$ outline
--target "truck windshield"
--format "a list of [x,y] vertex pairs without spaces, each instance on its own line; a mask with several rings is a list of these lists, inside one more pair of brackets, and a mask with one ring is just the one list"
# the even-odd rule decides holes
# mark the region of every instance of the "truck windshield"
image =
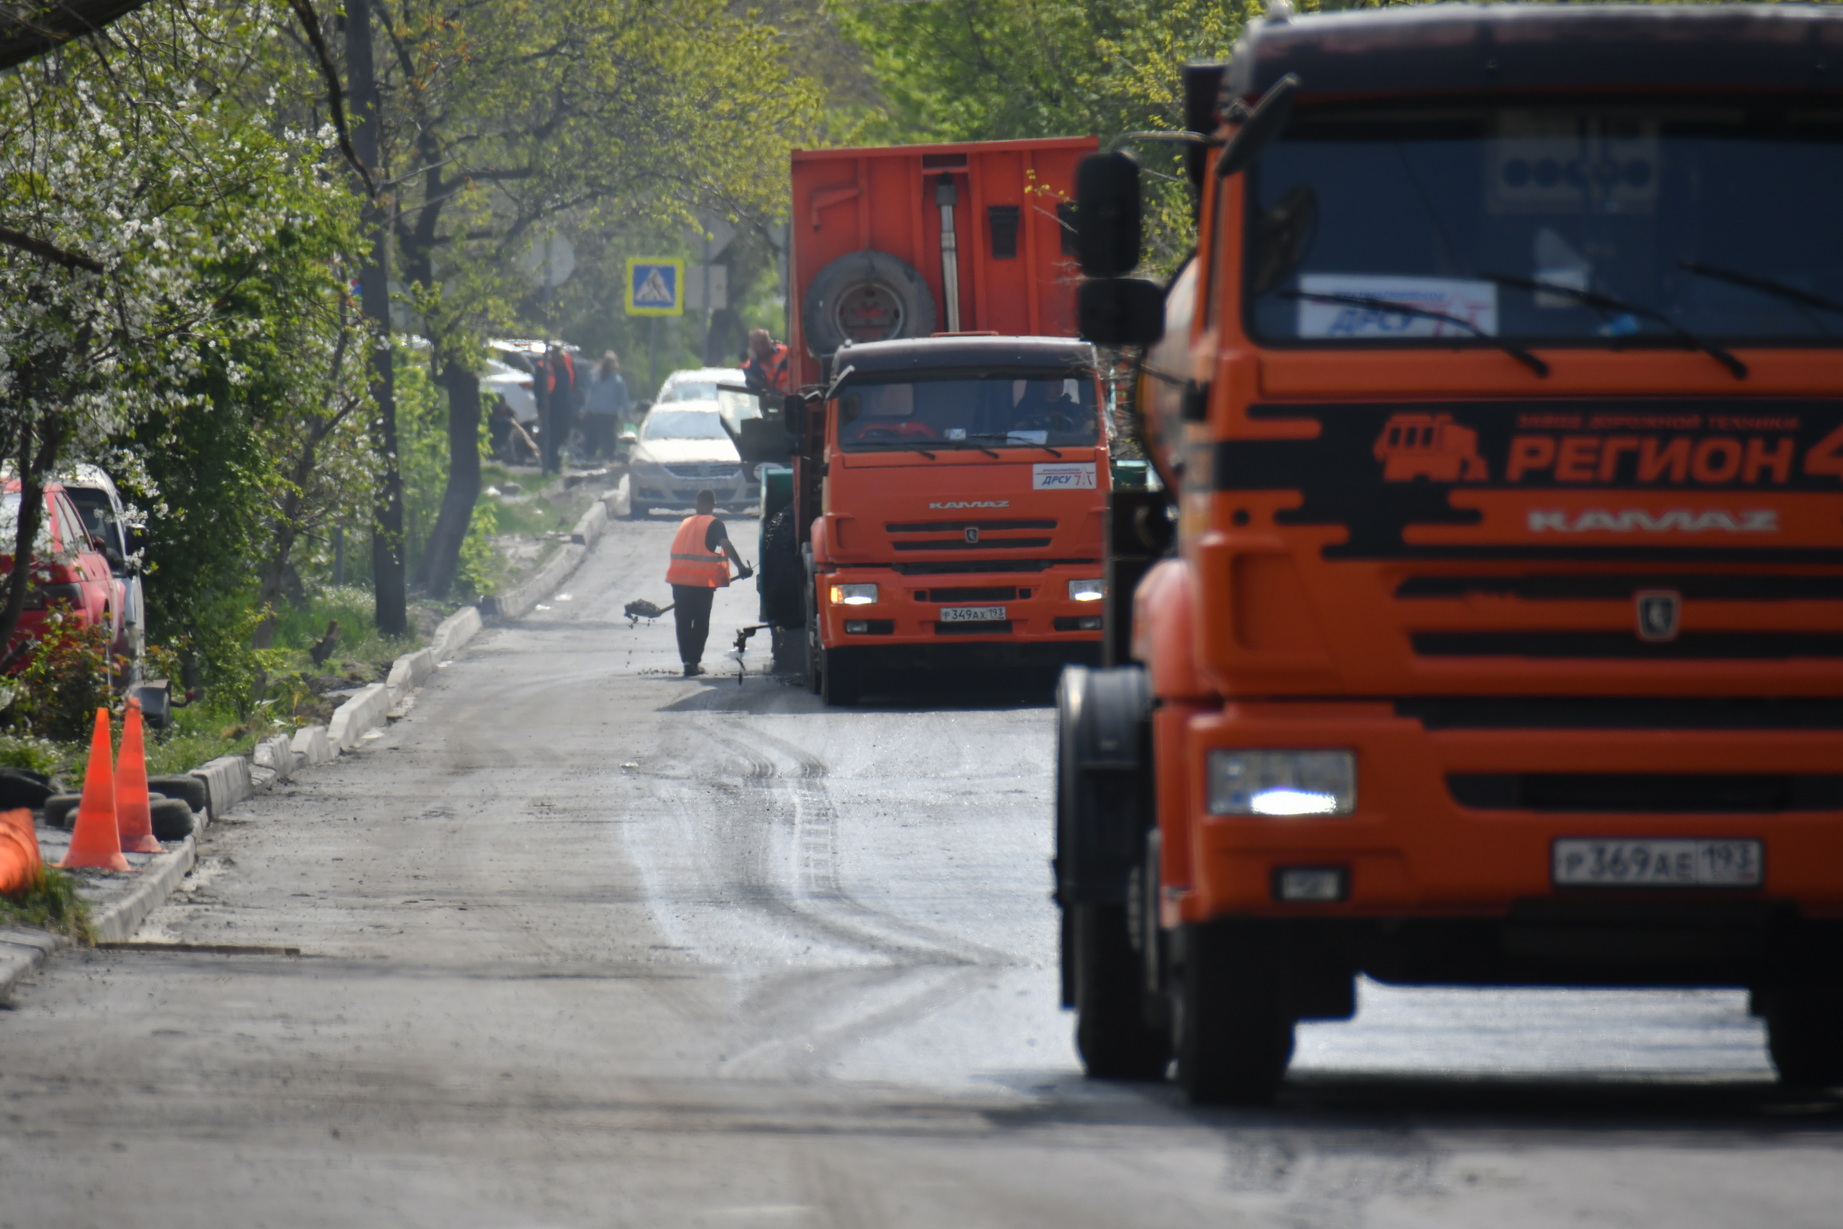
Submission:
[[855,377],[838,395],[838,443],[848,451],[907,450],[919,442],[946,449],[1095,445],[1099,437],[1092,377],[1058,375],[989,375],[909,381],[874,382]]
[[1808,344],[1843,338],[1843,106],[1800,99],[1712,98],[1690,102],[1371,105],[1302,110],[1251,174],[1246,256],[1249,329],[1258,340],[1276,343],[1489,345],[1497,337],[1534,345],[1683,344],[1686,337],[1734,343]]

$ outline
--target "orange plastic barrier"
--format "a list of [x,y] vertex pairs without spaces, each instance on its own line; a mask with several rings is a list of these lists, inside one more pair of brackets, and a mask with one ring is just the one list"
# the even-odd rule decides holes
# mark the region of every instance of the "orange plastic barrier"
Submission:
[[143,719],[139,700],[130,699],[127,703],[123,740],[118,758],[114,780],[115,801],[121,850],[130,852],[159,853],[162,849],[152,832],[149,790],[145,765]]
[[127,872],[134,869],[122,854],[119,834],[111,759],[111,732],[107,709],[98,708],[85,780],[69,849],[57,866],[61,868],[95,868]]
[[25,808],[0,813],[0,894],[18,893],[31,886],[41,874],[42,862],[31,812]]

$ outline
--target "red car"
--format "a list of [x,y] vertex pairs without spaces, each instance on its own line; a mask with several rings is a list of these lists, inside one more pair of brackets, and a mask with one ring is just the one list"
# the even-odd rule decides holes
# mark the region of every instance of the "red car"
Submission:
[[[5,669],[17,666],[26,646],[35,636],[53,607],[65,608],[82,627],[102,626],[109,629],[112,646],[120,637],[124,603],[122,583],[115,576],[101,544],[91,537],[80,514],[60,484],[50,483],[44,488],[45,513],[40,525],[33,560],[33,580],[19,624],[4,659]],[[8,481],[0,498],[0,576],[10,576],[14,562],[10,547],[16,539],[21,493],[19,481]]]

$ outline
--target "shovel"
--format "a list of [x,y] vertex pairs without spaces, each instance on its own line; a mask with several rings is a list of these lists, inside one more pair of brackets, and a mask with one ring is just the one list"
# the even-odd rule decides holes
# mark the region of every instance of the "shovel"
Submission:
[[654,619],[660,617],[674,609],[674,604],[669,604],[662,608],[644,599],[636,599],[626,604],[623,611],[632,626],[640,618]]

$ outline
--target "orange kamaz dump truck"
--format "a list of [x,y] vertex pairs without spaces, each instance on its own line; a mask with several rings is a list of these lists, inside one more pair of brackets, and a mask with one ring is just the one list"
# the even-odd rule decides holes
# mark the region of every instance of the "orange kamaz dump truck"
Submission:
[[1057,889],[1064,914],[1064,991],[1092,1075],[1176,1074],[1197,1101],[1260,1101],[1283,1080],[1297,1020],[1348,1018],[1357,974],[1398,984],[1746,987],[1784,1081],[1843,1084],[1843,225],[1843,11],[1828,7],[1440,5],[1254,23],[1227,64],[1186,70],[1186,120],[1201,214],[1196,255],[1166,287],[1137,280],[1137,168],[1125,155],[1095,155],[1078,171],[1083,333],[1096,341],[1147,347],[1140,410],[1170,497],[1116,492],[1109,514],[1106,667],[1066,672],[1060,698]]
[[780,640],[803,639],[808,683],[830,703],[850,703],[890,665],[965,668],[986,663],[1099,660],[1102,522],[1110,481],[1107,424],[1093,346],[1075,338],[1076,269],[1068,213],[1075,166],[1096,144],[1089,138],[795,152],[792,159],[792,284],[797,311],[790,339],[797,390],[782,410],[788,468],[765,470],[760,585],[763,618]]

